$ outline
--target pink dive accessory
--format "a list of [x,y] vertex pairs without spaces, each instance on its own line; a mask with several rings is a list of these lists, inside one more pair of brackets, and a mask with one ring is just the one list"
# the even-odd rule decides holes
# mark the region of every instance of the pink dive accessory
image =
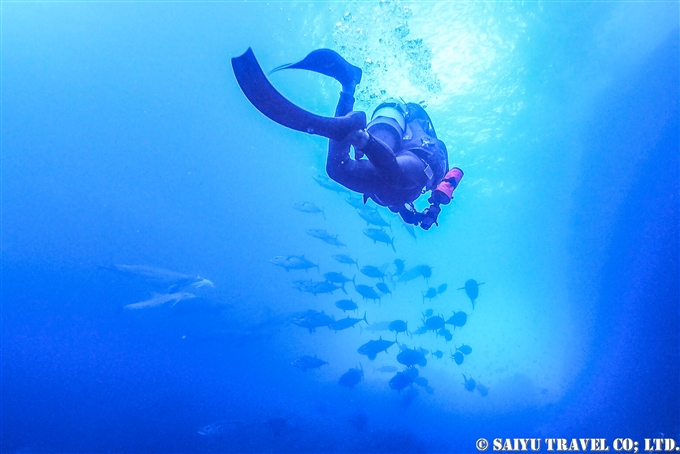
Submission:
[[462,178],[464,174],[460,168],[455,167],[450,170],[446,174],[435,190],[444,194],[448,199],[445,204],[450,202],[453,197],[453,193]]

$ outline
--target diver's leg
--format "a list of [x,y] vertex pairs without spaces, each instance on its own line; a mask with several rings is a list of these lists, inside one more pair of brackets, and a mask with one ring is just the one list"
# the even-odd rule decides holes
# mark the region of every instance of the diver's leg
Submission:
[[[350,155],[351,140],[339,140],[329,139],[329,145],[326,169],[330,178],[351,190],[362,193],[370,193],[374,192],[374,183],[377,178],[377,173],[374,166],[369,161],[352,159]],[[335,114],[336,117],[342,117],[352,112],[355,100],[353,95],[343,90],[340,94],[340,98],[336,107]]]
[[392,106],[386,105],[380,105],[373,114],[375,118],[369,123],[366,129],[365,138],[358,144],[354,143],[355,147],[362,151],[374,165],[384,180],[394,183],[400,179],[402,174],[395,155],[401,151],[403,130],[405,122],[403,112]]
[[[329,160],[334,153],[339,159],[337,163],[349,158],[350,145],[354,145],[361,153],[366,155],[382,178],[388,180],[396,178],[401,173],[395,157],[394,151],[399,144],[391,130],[383,125],[377,125],[370,128],[370,134],[363,130],[358,130],[348,136],[348,140],[338,141],[331,140],[329,146]],[[340,94],[340,98],[335,113],[335,117],[344,116],[352,111],[355,100],[353,96],[343,90]],[[340,142],[335,145],[331,142]]]
[[350,141],[329,140],[329,150],[326,169],[329,177],[351,190],[358,192],[372,194],[377,192],[386,184],[394,184],[403,178],[402,169],[391,149],[383,142],[372,135],[368,135],[368,141],[362,150],[369,159],[354,160],[350,156]]
[[384,183],[381,175],[371,161],[365,159],[357,160],[351,158],[349,154],[350,146],[349,142],[331,140],[329,143],[329,150],[326,169],[329,177],[340,184],[353,191],[365,194],[375,194]]
[[388,134],[375,134],[372,132],[368,134],[368,140],[366,144],[361,150],[375,167],[382,179],[388,181],[393,181],[401,178],[401,171],[393,150],[395,145],[393,137]]
[[[397,161],[393,150],[399,145],[391,131],[379,127],[371,129],[370,134],[361,129],[350,135],[347,140],[329,140],[329,150],[327,160],[327,172],[330,178],[354,191],[365,193],[373,193],[380,186],[387,182],[392,182],[402,178],[402,171]],[[335,112],[336,117],[345,116],[352,112],[355,100],[352,94],[354,90],[342,90]],[[368,157],[368,161],[350,159],[350,145],[353,145]]]
[[[232,65],[237,81],[243,92],[251,103],[263,114],[274,121],[289,128],[306,133],[319,135],[337,140],[343,140],[353,131],[366,127],[365,116],[351,115],[339,117],[327,117],[316,115],[301,108],[288,100],[271,85],[250,48],[243,55],[232,59]],[[350,77],[343,84],[343,91],[345,87],[351,92],[355,85],[355,78]]]
[[340,92],[340,96],[335,112],[335,117],[340,117],[344,116],[353,110],[355,99],[353,96],[354,90],[351,90],[351,92],[344,90]]
[[353,93],[355,86],[360,83],[362,76],[362,69],[351,64],[335,51],[328,49],[317,49],[308,54],[304,59],[298,62],[279,66],[270,72],[270,74],[279,70],[297,68],[317,72],[334,78],[341,83],[345,92]]

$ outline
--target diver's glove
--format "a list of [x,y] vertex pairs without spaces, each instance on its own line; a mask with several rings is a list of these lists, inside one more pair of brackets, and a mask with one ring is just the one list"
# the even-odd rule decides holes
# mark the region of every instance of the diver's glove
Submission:
[[419,225],[423,218],[423,214],[417,211],[412,203],[407,203],[398,211],[405,223],[415,225]]
[[441,210],[438,204],[432,204],[429,208],[425,209],[423,213],[421,214],[422,218],[419,226],[425,230],[429,230],[433,223],[438,226],[438,215],[440,214]]
[[428,202],[432,205],[436,205],[437,207],[441,204],[444,205],[449,204],[452,198],[443,192],[438,190],[434,190],[431,194],[432,195],[428,198]]
[[367,133],[365,129],[358,129],[352,131],[346,136],[345,141],[349,142],[353,147],[354,145],[355,150],[363,150],[369,142],[370,138],[369,134]]

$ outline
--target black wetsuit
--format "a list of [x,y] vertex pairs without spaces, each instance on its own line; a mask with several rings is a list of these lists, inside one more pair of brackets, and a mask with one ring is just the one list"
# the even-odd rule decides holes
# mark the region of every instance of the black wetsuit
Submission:
[[[336,52],[328,49],[317,49],[299,62],[278,67],[274,71],[292,68],[314,71],[335,78],[343,87],[334,117],[319,116],[300,108],[281,95],[269,82],[252,51],[248,49],[243,55],[232,59],[232,66],[239,85],[250,102],[265,115],[280,124],[292,129],[329,138],[329,151],[327,159],[327,172],[330,178],[342,185],[400,213],[406,222],[414,224],[421,222],[425,213],[417,213],[412,204],[425,190],[432,190],[434,195],[442,182],[455,180],[442,200],[431,197],[431,219],[434,223],[439,210],[438,205],[447,203],[463,173],[458,169],[459,175],[446,179],[448,160],[446,148],[437,138],[427,113],[417,104],[398,104],[406,122],[405,129],[403,123],[396,127],[388,126],[390,115],[380,115],[367,126],[365,113],[353,111],[354,99],[352,94],[362,75],[361,69],[350,64]],[[360,151],[369,159],[352,158],[350,154],[352,143],[360,145]],[[424,225],[424,220],[420,226],[427,229],[431,223]],[[382,106],[397,108],[386,104]]]
[[[429,179],[425,172],[427,165],[413,150],[423,149],[423,143],[431,143],[443,148],[443,143],[432,137],[434,131],[425,131],[420,121],[415,120],[408,123],[412,136],[406,143],[389,143],[389,136],[379,137],[369,132],[369,143],[361,150],[368,159],[352,159],[350,155],[350,142],[330,139],[327,161],[327,172],[330,178],[349,189],[363,194],[381,205],[390,207],[396,212],[407,203],[415,201],[423,192],[423,188],[428,185]],[[355,99],[349,94],[342,92],[335,112],[335,117],[342,117],[352,111]]]

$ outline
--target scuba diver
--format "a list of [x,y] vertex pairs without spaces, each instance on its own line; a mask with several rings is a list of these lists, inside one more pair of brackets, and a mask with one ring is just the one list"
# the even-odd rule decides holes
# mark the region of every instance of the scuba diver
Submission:
[[[329,177],[349,189],[363,194],[364,203],[369,199],[399,214],[405,222],[427,230],[434,224],[438,225],[438,217],[441,211],[440,205],[446,205],[453,199],[453,193],[463,176],[462,170],[456,167],[448,169],[448,154],[445,144],[438,139],[429,116],[419,104],[394,101],[382,103],[377,107],[367,124],[365,112],[353,111],[355,90],[362,77],[361,69],[352,65],[331,49],[317,49],[299,62],[280,66],[271,71],[272,73],[284,69],[302,69],[316,72],[332,77],[341,83],[342,89],[334,117],[324,117],[305,111],[282,96],[269,82],[250,48],[243,55],[232,59],[232,65],[238,84],[251,103],[267,117],[286,127],[311,134],[321,135],[329,139],[329,145],[326,169]],[[417,211],[412,202],[430,190],[429,205],[422,213]],[[354,158],[349,154],[354,146]]]

